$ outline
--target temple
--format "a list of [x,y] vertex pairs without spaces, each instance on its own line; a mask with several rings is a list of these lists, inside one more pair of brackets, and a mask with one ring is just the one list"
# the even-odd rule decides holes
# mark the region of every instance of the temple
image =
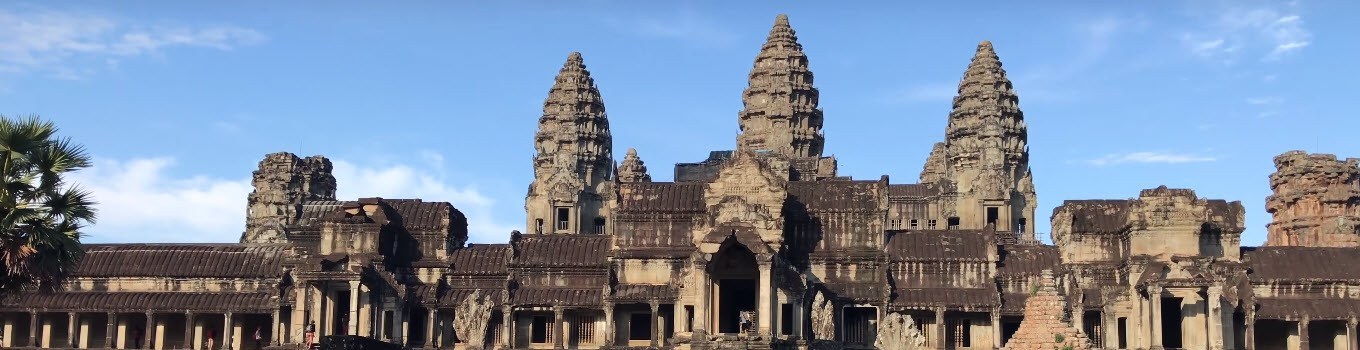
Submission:
[[1357,349],[1360,291],[1360,160],[1293,151],[1277,156],[1266,212],[1273,215],[1265,247],[1241,247],[1246,211],[1239,202],[1199,197],[1193,190],[1157,187],[1121,199],[1069,200],[1052,210],[1050,245],[1035,236],[1037,196],[1029,163],[1028,131],[1016,92],[991,42],[980,43],[963,73],[943,137],[928,153],[920,174],[903,183],[886,175],[860,179],[838,172],[836,157],[825,154],[824,117],[808,57],[787,17],[780,14],[753,63],[736,122],[741,130],[731,150],[710,150],[701,162],[675,164],[673,182],[654,181],[640,151],[629,148],[617,162],[604,101],[581,54],[570,53],[550,88],[533,140],[532,178],[524,202],[524,230],[509,233],[508,243],[469,244],[467,218],[450,202],[384,198],[338,199],[329,159],[268,154],[254,173],[243,235],[235,244],[93,244],[60,292],[23,292],[0,303],[0,346],[12,348],[157,349],[296,349],[332,336],[360,337],[417,349],[999,349]]

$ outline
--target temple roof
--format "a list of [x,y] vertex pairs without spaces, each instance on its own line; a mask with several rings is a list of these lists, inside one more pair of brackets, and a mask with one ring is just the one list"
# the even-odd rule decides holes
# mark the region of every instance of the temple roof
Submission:
[[507,257],[510,253],[509,244],[471,244],[467,246],[451,251],[449,259],[451,263],[450,273],[457,275],[503,275],[507,273],[506,266],[508,262]]
[[888,192],[890,197],[929,197],[938,195],[939,190],[926,184],[893,184],[888,186]]
[[0,309],[1,310],[86,311],[165,312],[181,313],[190,311],[197,312],[250,312],[269,313],[277,307],[277,301],[267,292],[102,292],[61,292],[57,293],[23,293],[11,304],[8,299]]
[[879,210],[882,198],[882,185],[877,181],[859,181],[823,180],[821,181],[790,181],[788,187],[788,195],[809,210],[845,211],[858,210]]
[[1360,280],[1360,249],[1352,248],[1306,247],[1286,247],[1274,246],[1244,249],[1243,258],[1250,270],[1250,278],[1255,281],[1268,280],[1346,280],[1351,281]]
[[899,288],[894,293],[894,298],[890,301],[894,305],[904,307],[919,307],[928,308],[941,307],[964,308],[976,308],[991,307],[999,305],[999,299],[997,291],[993,289],[971,288]]
[[1298,320],[1306,317],[1312,320],[1347,320],[1360,314],[1360,299],[1320,298],[1262,298],[1255,300],[1259,306],[1255,313],[1257,319]]
[[1063,205],[1054,209],[1055,216],[1066,209],[1072,216],[1072,232],[1079,233],[1116,233],[1124,231],[1128,226],[1128,217],[1130,200],[1065,200]]
[[1006,245],[999,251],[1000,259],[997,271],[998,275],[1005,276],[1039,276],[1043,270],[1052,270],[1058,268],[1060,264],[1059,247],[1047,245]]
[[623,212],[701,212],[705,210],[704,195],[704,183],[692,182],[634,182],[630,183],[620,183],[618,188],[619,196],[619,202],[618,211]]
[[73,275],[77,277],[190,277],[245,278],[280,278],[284,272],[285,245],[219,244],[87,244],[85,256],[77,266]]
[[547,306],[594,306],[603,304],[603,288],[567,288],[534,286],[521,288],[514,291],[511,302],[516,305]]
[[603,267],[607,265],[606,255],[609,249],[609,237],[601,235],[555,235],[525,234],[517,241],[511,242],[516,252],[511,264],[515,266],[544,267]]
[[915,231],[891,231],[885,250],[891,261],[990,261],[989,253],[995,246],[994,234],[990,231],[976,230],[919,230]]

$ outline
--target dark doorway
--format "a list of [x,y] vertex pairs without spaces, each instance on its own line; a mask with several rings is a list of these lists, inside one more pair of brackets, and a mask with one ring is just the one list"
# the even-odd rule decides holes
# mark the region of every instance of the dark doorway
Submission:
[[1018,330],[1020,325],[1023,321],[1023,317],[1002,317],[1001,322],[1002,342],[1003,344],[1007,343]]
[[350,316],[350,312],[349,308],[350,302],[350,294],[346,289],[335,293],[333,298],[334,302],[331,305],[333,318],[330,323],[332,325],[330,334],[335,335],[343,335],[347,334],[348,321]]
[[1128,333],[1127,326],[1127,318],[1121,317],[1117,319],[1117,326],[1118,338],[1117,347],[1120,349],[1124,349],[1128,348],[1128,344],[1127,337]]
[[1182,322],[1183,320],[1182,307],[1183,298],[1175,297],[1162,298],[1161,305],[1162,327],[1162,341],[1165,348],[1182,348]]
[[[714,313],[718,332],[731,334],[742,333],[742,312],[754,313],[756,309],[756,297],[758,290],[756,282],[758,275],[755,255],[743,245],[736,242],[735,237],[731,237],[726,242],[709,265],[711,278],[716,282],[716,309]],[[749,318],[747,321],[753,324],[758,321]]]
[[853,345],[861,347],[872,347],[876,338],[877,322],[877,309],[870,307],[846,307],[843,314],[845,335],[844,339],[847,345]]
[[997,223],[999,219],[999,207],[986,207],[986,223],[990,228],[995,229]]

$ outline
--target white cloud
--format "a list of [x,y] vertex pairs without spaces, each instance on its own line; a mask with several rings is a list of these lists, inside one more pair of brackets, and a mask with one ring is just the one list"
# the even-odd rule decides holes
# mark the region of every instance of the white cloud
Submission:
[[[252,189],[248,175],[233,179],[201,175],[179,176],[173,175],[175,160],[166,157],[124,160],[96,159],[95,166],[75,174],[72,181],[90,190],[98,202],[99,221],[87,230],[89,242],[236,242],[245,226],[246,198]],[[361,197],[420,198],[429,201],[448,201],[468,217],[471,242],[504,242],[511,229],[518,229],[519,224],[510,224],[493,216],[497,202],[480,193],[475,186],[457,186],[449,184],[442,174],[442,155],[430,152],[421,155],[425,163],[412,165],[404,164],[369,166],[343,160],[334,160],[339,199],[353,199]]]
[[1276,105],[1281,104],[1284,102],[1283,98],[1276,96],[1266,96],[1262,97],[1249,98],[1245,101],[1251,105]]
[[1211,157],[1187,154],[1152,152],[1133,152],[1122,154],[1108,154],[1099,158],[1089,160],[1088,163],[1099,166],[1112,165],[1127,163],[1158,164],[1175,164],[1205,162],[1211,162],[1217,160]]
[[45,71],[58,78],[77,79],[91,72],[90,68],[72,68],[93,66],[78,60],[93,60],[107,66],[116,66],[118,58],[159,54],[164,49],[172,47],[197,47],[228,50],[241,46],[261,43],[268,38],[254,30],[230,26],[208,26],[194,27],[172,26],[147,26],[126,22],[116,17],[94,14],[35,9],[31,10],[0,9],[0,72]]
[[691,11],[671,13],[668,17],[644,17],[624,19],[618,18],[605,18],[604,23],[621,31],[644,37],[677,40],[699,45],[714,46],[722,46],[735,43],[739,36],[724,27],[716,21]]
[[1308,31],[1301,16],[1290,11],[1291,6],[1287,4],[1268,3],[1255,7],[1242,7],[1240,3],[1232,3],[1234,7],[1213,9],[1203,28],[1196,28],[1183,34],[1181,38],[1183,44],[1189,52],[1199,57],[1228,64],[1234,63],[1244,55],[1260,55],[1262,60],[1269,61],[1279,60],[1295,53],[1310,45],[1312,38],[1312,32]]

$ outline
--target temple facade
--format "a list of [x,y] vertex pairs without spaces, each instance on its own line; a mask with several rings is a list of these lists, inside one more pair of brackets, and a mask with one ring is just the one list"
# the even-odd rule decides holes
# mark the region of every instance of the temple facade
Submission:
[[1190,189],[1150,188],[1126,199],[1068,200],[1052,211],[1050,245],[1035,235],[1037,195],[1028,161],[1027,128],[1016,93],[991,42],[982,42],[964,71],[942,141],[933,146],[918,177],[903,183],[886,175],[861,180],[838,172],[836,157],[825,154],[824,117],[807,55],[787,17],[780,15],[755,59],[736,119],[741,131],[732,150],[711,150],[702,162],[675,164],[673,182],[654,182],[640,151],[629,148],[617,163],[603,99],[580,53],[570,53],[550,89],[533,139],[532,180],[525,197],[525,229],[496,244],[468,244],[467,218],[451,203],[389,198],[338,199],[329,159],[268,154],[254,173],[244,232],[236,244],[93,244],[62,290],[50,293],[28,292],[0,301],[0,346],[7,348],[156,349],[298,349],[331,335],[359,336],[419,349],[1001,349],[1357,349],[1360,283],[1360,161],[1293,151],[1277,157],[1266,211],[1273,215],[1266,247],[1241,247],[1246,211],[1239,202],[1202,198]]

